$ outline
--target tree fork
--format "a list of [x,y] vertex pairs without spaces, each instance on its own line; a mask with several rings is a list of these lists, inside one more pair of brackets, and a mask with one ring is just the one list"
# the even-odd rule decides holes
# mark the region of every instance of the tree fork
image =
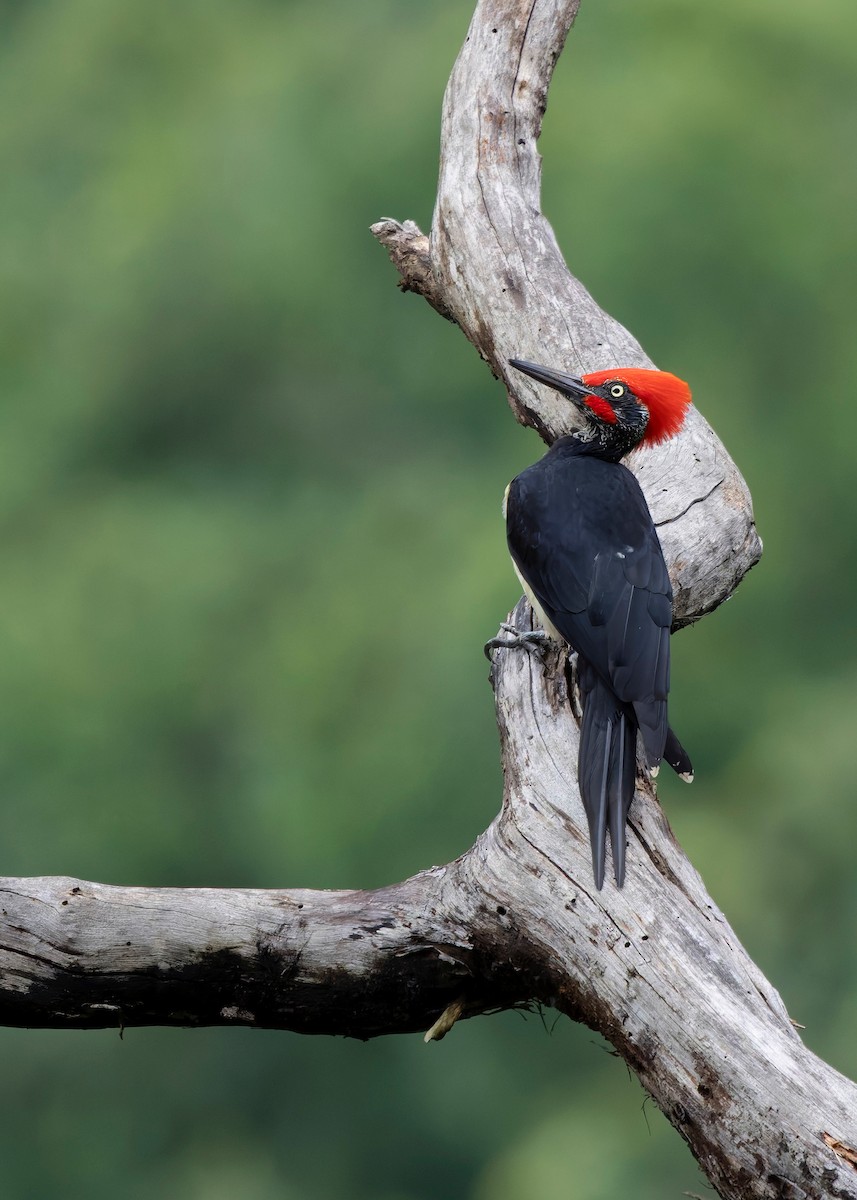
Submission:
[[[612,1043],[680,1133],[718,1193],[729,1200],[857,1199],[857,1087],[805,1049],[775,990],[753,964],[673,837],[649,781],[640,779],[631,818],[628,876],[624,890],[594,891],[576,776],[578,730],[560,655],[543,662],[520,650],[496,649],[492,669],[505,780],[502,812],[462,858],[376,892],[120,888],[57,878],[1,881],[0,1020],[11,1025],[92,1028],[147,1024],[243,1024],[365,1037],[421,1029],[439,1038],[461,1017],[538,1000],[592,1026]],[[632,336],[602,310],[567,270],[552,230],[540,211],[538,138],[552,72],[580,0],[480,0],[445,94],[438,194],[430,239],[411,222],[381,221],[372,230],[389,251],[405,289],[417,292],[461,329],[507,388],[514,415],[550,441],[568,431],[572,415],[558,396],[506,374],[509,356],[535,358],[573,371],[652,363]],[[680,436],[632,463],[650,502],[674,584],[676,626],[693,622],[728,597],[761,554],[747,487],[705,419],[694,410]],[[532,624],[523,600],[510,619],[523,632]]]

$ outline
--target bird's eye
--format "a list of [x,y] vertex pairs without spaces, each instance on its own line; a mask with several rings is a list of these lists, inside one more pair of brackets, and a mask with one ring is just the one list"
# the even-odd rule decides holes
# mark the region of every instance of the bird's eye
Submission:
[[626,389],[623,385],[617,383],[611,386],[610,391],[611,396],[615,398],[620,398],[624,394]]

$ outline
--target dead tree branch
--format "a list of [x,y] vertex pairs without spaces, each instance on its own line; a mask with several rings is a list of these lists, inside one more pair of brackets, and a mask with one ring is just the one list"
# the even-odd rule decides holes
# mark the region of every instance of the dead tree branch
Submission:
[[[0,1018],[6,1024],[79,1028],[147,1024],[240,1024],[363,1037],[428,1028],[439,1037],[460,1017],[539,1000],[598,1030],[615,1046],[688,1144],[719,1194],[732,1200],[817,1197],[857,1200],[857,1088],[804,1048],[775,990],[752,963],[674,839],[649,783],[641,780],[632,814],[626,887],[595,892],[576,778],[577,732],[564,661],[538,662],[520,651],[497,650],[492,669],[505,778],[502,814],[462,859],[374,893],[121,888],[57,879],[3,880]],[[551,76],[580,0],[480,0],[445,97],[439,189],[430,239],[409,222],[383,221],[373,228],[401,274],[401,283],[458,325],[506,386],[515,416],[550,440],[567,431],[571,410],[555,394],[505,372],[513,354],[580,370],[650,361],[632,336],[604,312],[567,270],[550,226],[539,210],[540,161],[536,148]],[[658,525],[675,587],[677,625],[695,621],[729,595],[760,554],[747,488],[720,442],[696,411],[681,437],[638,458],[635,465]],[[527,629],[531,614],[522,601],[511,619]]]

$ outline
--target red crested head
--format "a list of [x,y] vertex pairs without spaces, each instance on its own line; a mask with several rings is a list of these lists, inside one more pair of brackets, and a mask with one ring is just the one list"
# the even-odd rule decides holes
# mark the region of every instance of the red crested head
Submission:
[[[648,410],[649,416],[645,432],[639,444],[651,446],[661,443],[676,435],[681,429],[691,402],[691,391],[688,384],[671,373],[650,369],[627,367],[602,370],[582,375],[581,382],[587,387],[598,388],[613,381],[619,381],[625,384],[629,390]],[[608,402],[605,398],[602,402],[606,407]]]

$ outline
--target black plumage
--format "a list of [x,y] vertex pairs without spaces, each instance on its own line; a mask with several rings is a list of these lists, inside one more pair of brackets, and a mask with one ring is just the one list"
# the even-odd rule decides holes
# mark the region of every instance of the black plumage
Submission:
[[580,789],[588,821],[596,886],[601,889],[605,873],[606,832],[609,827],[616,883],[624,883],[626,820],[634,794],[638,730],[647,769],[654,773],[664,757],[682,776],[691,777],[690,760],[668,726],[667,703],[670,680],[670,628],[672,620],[672,591],[660,543],[644,495],[635,477],[617,458],[643,438],[648,411],[636,402],[626,421],[599,421],[583,433],[559,439],[541,460],[521,473],[510,483],[506,504],[508,546],[517,571],[536,610],[550,633],[558,633],[578,654],[578,675],[583,707],[578,772]]

